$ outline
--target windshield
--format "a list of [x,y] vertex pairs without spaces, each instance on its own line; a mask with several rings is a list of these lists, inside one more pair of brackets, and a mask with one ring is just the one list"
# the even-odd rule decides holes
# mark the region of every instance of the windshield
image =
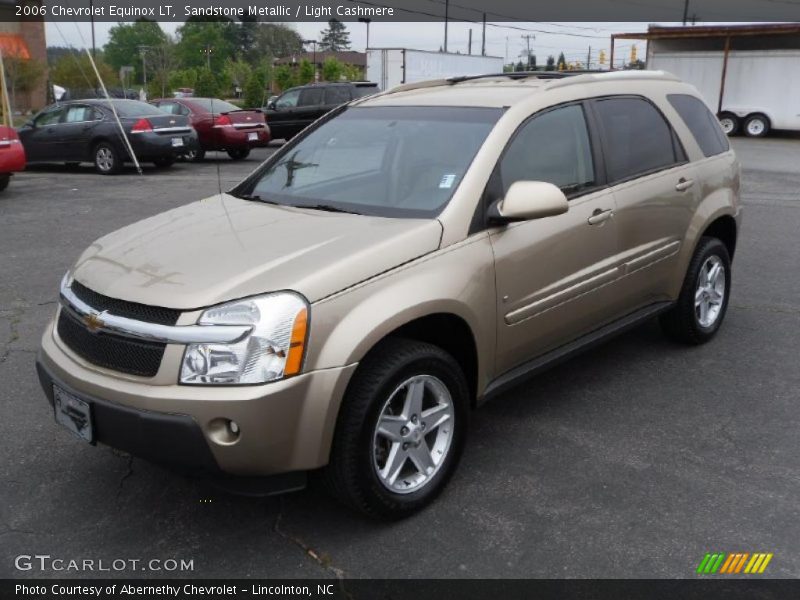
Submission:
[[199,106],[208,112],[219,113],[229,112],[242,110],[238,106],[220,99],[202,98],[191,98],[191,102]]
[[334,118],[326,122],[268,162],[248,183],[236,191],[243,196],[293,206],[314,206],[372,215],[399,217],[433,217],[439,213],[459,184],[475,155],[503,111],[498,108],[454,107],[350,107]]
[[[150,115],[156,115],[161,112],[156,107],[144,102],[133,100],[114,100],[112,101],[117,114],[121,117],[138,117]],[[108,106],[106,101],[103,105]]]

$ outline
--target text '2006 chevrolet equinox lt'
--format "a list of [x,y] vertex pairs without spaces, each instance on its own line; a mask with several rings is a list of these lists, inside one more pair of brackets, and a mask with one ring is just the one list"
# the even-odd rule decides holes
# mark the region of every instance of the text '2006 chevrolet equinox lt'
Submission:
[[605,338],[657,315],[670,337],[691,344],[705,343],[719,330],[727,308],[739,220],[739,165],[716,119],[692,87],[667,74],[647,71],[568,76],[502,75],[411,84],[340,107],[301,133],[234,189],[127,226],[94,242],[62,280],[58,313],[44,335],[37,370],[58,422],[91,443],[98,441],[153,461],[251,480],[268,476],[277,489],[301,487],[308,472],[316,471],[340,500],[369,514],[390,519],[410,514],[432,500],[452,475],[464,446],[470,410],[523,378]]

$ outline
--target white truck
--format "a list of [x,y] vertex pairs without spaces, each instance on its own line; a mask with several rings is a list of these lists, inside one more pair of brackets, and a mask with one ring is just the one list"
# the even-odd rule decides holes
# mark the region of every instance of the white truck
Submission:
[[367,52],[367,69],[366,76],[369,81],[376,82],[381,90],[387,90],[402,84],[460,76],[469,76],[490,74],[503,72],[503,57],[498,57],[425,51],[401,48],[369,48]]
[[654,52],[648,56],[648,68],[667,71],[696,86],[711,107],[718,115],[723,128],[729,136],[741,131],[750,137],[762,137],[772,129],[800,131],[800,49],[772,50],[735,50],[729,52],[727,66],[723,83],[724,52],[718,51],[676,51]]

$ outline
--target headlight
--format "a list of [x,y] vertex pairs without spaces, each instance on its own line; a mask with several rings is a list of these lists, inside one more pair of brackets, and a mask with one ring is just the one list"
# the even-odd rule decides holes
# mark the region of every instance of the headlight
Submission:
[[225,385],[259,384],[298,374],[301,369],[305,347],[308,318],[308,307],[306,301],[298,294],[282,292],[232,302],[206,309],[198,321],[198,325],[253,325],[253,331],[241,341],[233,344],[201,343],[188,345],[185,351],[179,381],[184,384]]

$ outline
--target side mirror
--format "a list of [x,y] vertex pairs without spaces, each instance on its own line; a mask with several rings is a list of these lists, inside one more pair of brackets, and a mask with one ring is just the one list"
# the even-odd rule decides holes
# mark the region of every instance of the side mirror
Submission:
[[22,127],[29,128],[35,128],[36,126],[34,121],[33,120],[29,120],[22,125]]
[[271,110],[277,110],[277,107],[275,102],[274,101],[270,101],[267,105],[267,108]]
[[550,183],[538,181],[517,181],[511,185],[505,197],[492,206],[489,216],[491,221],[502,223],[537,219],[566,213],[569,207],[567,198],[558,187]]

